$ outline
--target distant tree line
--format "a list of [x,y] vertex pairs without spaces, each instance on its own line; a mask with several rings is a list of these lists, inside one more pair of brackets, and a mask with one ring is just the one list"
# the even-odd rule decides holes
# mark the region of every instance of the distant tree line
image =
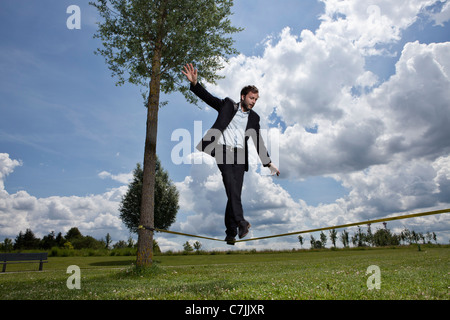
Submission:
[[[137,244],[130,236],[127,241],[121,240],[112,245],[112,239],[108,232],[104,239],[98,240],[90,236],[83,236],[77,227],[73,227],[63,236],[60,231],[56,236],[54,230],[41,239],[35,236],[32,230],[28,229],[24,232],[20,231],[14,241],[6,237],[0,244],[0,251],[6,252],[10,251],[35,250],[50,250],[54,248],[71,249],[113,249],[136,248]],[[333,247],[336,247],[338,239],[346,249],[352,244],[355,247],[371,247],[394,246],[404,244],[429,244],[433,241],[437,244],[437,237],[435,232],[430,232],[424,233],[412,231],[406,228],[401,231],[400,234],[395,234],[387,228],[386,223],[384,223],[384,228],[379,229],[373,234],[369,223],[366,232],[359,225],[357,230],[352,236],[344,229],[339,235],[337,231],[333,229],[329,231],[329,236],[322,231],[317,240],[312,234],[310,237],[310,244],[312,249],[318,249],[325,248],[329,237]],[[202,246],[201,242],[196,242],[192,245],[187,241],[183,246],[183,253],[189,253],[195,250],[199,253]],[[161,252],[157,242],[154,240],[154,250],[156,254]],[[303,236],[299,234],[298,239],[302,247],[305,242]]]
[[14,241],[6,237],[3,242],[0,242],[0,251],[7,251],[38,250],[49,250],[55,247],[65,249],[110,249],[133,248],[137,246],[135,242],[130,236],[128,241],[121,240],[112,245],[112,240],[110,235],[108,232],[104,239],[98,240],[89,235],[83,236],[77,227],[73,227],[63,236],[60,231],[56,236],[54,230],[41,239],[35,236],[32,230],[27,228],[25,232],[20,231]]
[[[335,248],[338,238],[346,249],[351,244],[355,247],[366,247],[370,246],[374,247],[393,246],[404,244],[418,244],[421,242],[425,244],[434,242],[437,243],[437,238],[435,232],[430,232],[424,233],[412,231],[406,228],[401,231],[400,234],[396,234],[387,228],[387,223],[385,222],[383,228],[379,228],[374,234],[371,229],[371,224],[369,224],[365,233],[359,225],[357,230],[350,238],[350,234],[344,229],[339,237],[335,229],[329,230],[329,236],[333,246]],[[310,242],[311,248],[316,249],[325,248],[327,243],[328,237],[322,230],[319,236],[320,239],[315,239],[314,235],[310,235]],[[301,245],[303,246],[304,237],[299,234],[298,239]]]

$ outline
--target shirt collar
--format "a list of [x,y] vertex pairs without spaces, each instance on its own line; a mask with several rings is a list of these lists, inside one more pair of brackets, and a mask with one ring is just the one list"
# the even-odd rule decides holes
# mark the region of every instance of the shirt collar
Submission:
[[243,110],[242,112],[241,103],[238,103],[238,112],[243,115],[249,115],[250,111],[251,110],[244,112]]

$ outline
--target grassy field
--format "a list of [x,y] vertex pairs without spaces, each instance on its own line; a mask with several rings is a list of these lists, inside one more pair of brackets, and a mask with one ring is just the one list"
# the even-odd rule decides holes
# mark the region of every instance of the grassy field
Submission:
[[[364,299],[449,300],[449,275],[450,247],[424,248],[419,252],[416,247],[390,249],[305,251],[282,253],[271,253],[199,255],[156,256],[154,267],[139,274],[133,266],[135,257],[51,257],[42,272],[29,271],[38,269],[38,264],[8,265],[6,273],[0,273],[0,300],[28,299],[63,300],[158,299],[231,299],[256,299],[260,300],[299,299],[343,299],[360,300]],[[379,266],[381,274],[381,289],[368,290],[367,281],[371,275],[366,273],[367,268],[372,265]],[[78,265],[81,271],[80,289],[68,289],[66,283],[71,274],[66,273],[69,265]]]

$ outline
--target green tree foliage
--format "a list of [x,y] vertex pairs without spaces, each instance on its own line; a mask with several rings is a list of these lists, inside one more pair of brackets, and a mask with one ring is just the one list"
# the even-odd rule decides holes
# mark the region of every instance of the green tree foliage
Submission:
[[76,239],[82,238],[82,234],[81,233],[77,227],[73,227],[67,232],[65,237],[67,241],[72,241]]
[[85,248],[96,249],[101,249],[106,247],[105,242],[101,240],[97,240],[91,236],[83,236],[77,227],[72,227],[67,233],[65,237],[66,240],[72,245],[74,249],[81,249]]
[[[189,101],[196,102],[196,98],[191,94],[186,86],[182,86],[182,66],[188,62],[193,63],[200,69],[202,78],[208,82],[213,83],[219,78],[217,71],[222,68],[222,62],[237,51],[232,46],[234,41],[229,35],[241,30],[232,26],[228,17],[231,15],[232,0],[98,0],[89,4],[96,7],[102,19],[98,24],[98,32],[94,35],[101,40],[103,47],[98,49],[97,53],[103,56],[113,76],[118,78],[117,84],[121,85],[127,82],[137,85],[147,90],[143,93],[147,114],[147,124],[144,154],[144,172],[140,224],[154,227],[155,178],[158,113],[160,105],[160,91],[167,94],[178,90],[185,95]],[[148,230],[139,230],[137,266],[147,266],[152,264],[152,245],[153,233]]]
[[38,247],[39,245],[40,240],[36,237],[31,229],[26,229],[25,233],[22,233],[22,231],[20,231],[18,236],[16,237],[14,247],[15,250],[23,250],[32,249]]
[[109,249],[112,242],[112,241],[111,237],[109,233],[107,233],[107,234],[104,241],[105,243],[105,249]]
[[45,249],[50,249],[50,248],[58,246],[55,236],[55,234],[53,230],[52,232],[42,238],[41,243],[41,247]]
[[320,249],[324,247],[322,242],[320,240],[316,240],[312,234],[310,237],[311,250],[312,249]]
[[190,243],[187,240],[183,245],[183,247],[184,253],[188,253],[193,251],[194,250]]
[[384,246],[399,245],[400,243],[400,236],[397,235],[392,233],[389,229],[383,228],[381,228],[377,230],[373,236],[373,244],[376,246]]
[[198,241],[196,241],[193,246],[196,251],[197,254],[200,254],[200,249],[202,248],[202,244]]
[[326,246],[327,238],[326,234],[322,231],[321,230],[320,237],[320,241],[322,245],[323,248],[327,247]]
[[337,248],[336,247],[337,231],[334,229],[333,229],[329,231],[330,235],[330,238],[332,242],[333,246],[333,247]]
[[150,81],[158,77],[161,91],[167,94],[177,90],[183,93],[190,102],[196,102],[197,98],[189,91],[187,86],[180,86],[184,79],[180,71],[187,62],[193,62],[202,72],[201,77],[212,84],[221,77],[216,74],[223,66],[223,62],[230,56],[238,53],[233,47],[234,39],[228,35],[244,30],[232,26],[229,18],[233,0],[99,0],[89,3],[96,7],[104,22],[97,23],[99,27],[95,37],[101,39],[103,43],[103,48],[98,48],[96,53],[105,57],[105,61],[114,76],[118,78],[117,84],[122,85],[127,82],[144,87],[148,89]]
[[[176,220],[176,215],[179,208],[178,204],[179,194],[175,186],[169,178],[168,172],[163,169],[158,158],[157,160],[156,166],[155,187],[155,207],[154,211],[155,219],[155,227],[159,229],[168,229],[172,223]],[[129,186],[127,193],[123,197],[119,210],[121,219],[131,232],[137,232],[140,221],[140,210],[142,194],[143,172],[141,165],[138,163],[133,173],[133,179]]]
[[298,238],[297,236],[299,243],[300,241],[301,248],[303,244],[303,240],[304,240],[302,235],[298,235]]
[[345,230],[343,230],[341,234],[341,235],[340,239],[344,247],[348,247],[349,245],[349,233]]
[[0,243],[0,251],[3,251],[8,252],[12,251],[14,247],[13,242],[11,239],[7,238],[5,238],[3,242],[4,243]]

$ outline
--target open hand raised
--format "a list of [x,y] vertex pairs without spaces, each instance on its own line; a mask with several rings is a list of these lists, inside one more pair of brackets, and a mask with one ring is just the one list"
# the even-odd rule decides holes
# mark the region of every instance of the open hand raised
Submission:
[[186,66],[184,66],[184,71],[182,71],[182,72],[192,84],[193,85],[195,86],[197,83],[198,76],[197,71],[198,70],[194,68],[192,64],[186,64]]

